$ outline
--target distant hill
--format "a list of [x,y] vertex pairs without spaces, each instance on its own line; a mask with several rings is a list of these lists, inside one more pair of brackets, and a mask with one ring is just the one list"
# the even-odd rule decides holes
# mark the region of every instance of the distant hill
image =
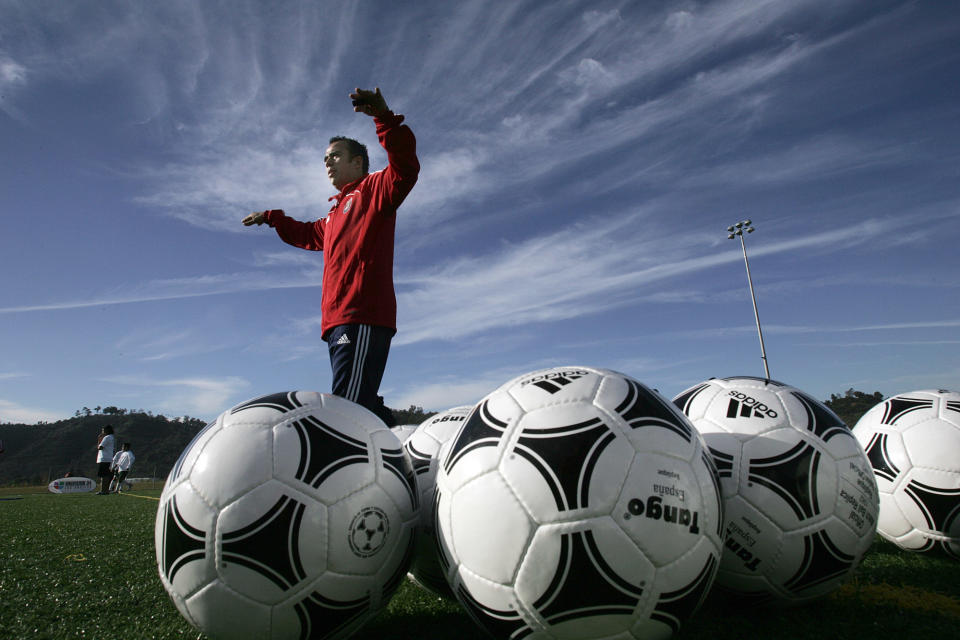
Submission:
[[[67,474],[92,478],[96,476],[96,456],[97,438],[102,427],[108,424],[113,426],[117,443],[129,441],[137,460],[130,474],[134,477],[154,477],[165,478],[181,453],[197,432],[205,426],[206,422],[193,418],[170,419],[164,416],[141,412],[129,412],[109,406],[110,413],[95,413],[86,408],[73,418],[56,422],[31,425],[21,424],[0,424],[0,438],[6,450],[0,454],[0,485],[41,485]],[[393,410],[399,424],[418,424],[433,414],[412,405],[408,410]]]
[[185,447],[205,423],[197,419],[170,420],[164,416],[157,416],[144,413],[129,413],[124,415],[108,415],[94,414],[51,423],[33,425],[17,424],[0,424],[0,439],[4,442],[5,452],[0,455],[0,485],[21,484],[38,485],[69,474],[76,476],[95,477],[97,438],[103,425],[109,424],[113,426],[117,443],[129,441],[136,457],[132,475],[164,477]]
[[831,394],[831,399],[824,402],[832,410],[852,429],[863,415],[872,408],[884,400],[883,396],[879,391],[869,394],[850,388],[843,395]]

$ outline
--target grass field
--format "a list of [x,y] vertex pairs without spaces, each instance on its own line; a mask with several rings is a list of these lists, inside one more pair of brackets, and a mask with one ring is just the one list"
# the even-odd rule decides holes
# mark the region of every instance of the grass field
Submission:
[[[181,617],[165,593],[156,572],[153,538],[158,489],[117,496],[55,495],[34,490],[0,489],[0,639],[65,639],[124,640],[180,638],[204,639]],[[908,554],[878,538],[854,579],[824,599],[803,607],[740,609],[715,592],[676,638],[740,639],[744,637],[789,639],[870,639],[905,634],[909,637],[960,638],[960,564],[949,560]],[[484,638],[455,601],[441,599],[408,582],[399,590],[388,608],[355,637],[361,639],[474,640]]]

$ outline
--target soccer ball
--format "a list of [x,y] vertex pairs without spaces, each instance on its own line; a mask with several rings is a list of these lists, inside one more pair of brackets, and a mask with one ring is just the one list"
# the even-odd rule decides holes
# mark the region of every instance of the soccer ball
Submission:
[[414,550],[420,503],[413,470],[396,436],[371,412],[340,397],[299,391],[269,395],[245,402],[225,412],[199,432],[174,465],[161,496],[155,527],[156,554],[161,581],[183,617],[211,638],[345,638],[382,610],[406,573]]
[[867,452],[880,490],[880,513],[878,529],[880,534],[903,549],[920,552],[943,552],[955,559],[960,559],[960,393],[941,390],[923,390],[894,396],[870,409],[856,424],[854,433]]
[[437,414],[423,421],[403,444],[410,458],[417,477],[417,483],[420,493],[421,515],[421,534],[418,538],[417,548],[409,574],[416,583],[442,596],[454,597],[440,565],[434,529],[435,509],[436,477],[439,465],[438,453],[443,445],[458,432],[472,409],[473,405],[456,407]]
[[395,434],[403,445],[416,429],[418,425],[410,424],[406,424],[402,425],[398,425],[391,427],[391,431]]
[[673,401],[689,417],[705,439],[719,471],[726,515],[725,544],[717,584],[745,598],[792,604],[810,600],[830,592],[848,578],[861,561],[875,535],[878,506],[877,488],[866,455],[846,425],[822,403],[797,389],[775,381],[748,377],[710,379],[679,394]]
[[701,440],[688,420],[665,399],[635,380],[616,372],[586,367],[562,367],[533,372],[510,381],[481,400],[457,434],[441,449],[437,481],[436,528],[441,564],[454,593],[477,623],[495,638],[629,639],[670,637],[699,606],[712,585],[721,552],[722,506],[715,469]]

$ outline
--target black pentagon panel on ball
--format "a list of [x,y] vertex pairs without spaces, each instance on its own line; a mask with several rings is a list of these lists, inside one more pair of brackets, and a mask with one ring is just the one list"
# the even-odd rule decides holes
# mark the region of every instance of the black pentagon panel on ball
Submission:
[[865,452],[870,462],[874,472],[877,476],[891,482],[896,478],[900,471],[891,459],[888,450],[888,441],[889,435],[885,433],[874,433],[869,442],[865,448]]
[[416,489],[416,480],[414,468],[403,449],[386,449],[382,450],[382,457],[385,469],[402,483],[410,499],[412,507],[419,510],[420,504],[420,500],[419,493]]
[[887,425],[893,425],[906,415],[915,411],[932,408],[934,403],[933,399],[917,398],[896,397],[889,399],[885,404],[883,417],[880,424]]
[[719,478],[733,478],[734,456],[726,453],[714,448],[709,448],[710,454]]
[[790,579],[785,582],[785,587],[792,592],[799,593],[805,590],[830,581],[847,573],[853,566],[856,561],[855,557],[840,550],[828,535],[827,531],[822,529],[804,536],[804,545],[803,558],[797,571]]
[[710,388],[711,385],[707,383],[702,383],[682,393],[673,400],[675,406],[688,416],[690,407],[697,396],[706,389]]
[[366,595],[358,599],[347,601],[340,601],[324,596],[318,592],[314,592],[295,606],[295,610],[301,625],[299,640],[321,640],[328,638],[339,637],[342,631],[367,612],[370,602],[370,596]]
[[302,564],[299,551],[300,526],[306,506],[288,496],[281,496],[268,511],[254,522],[240,529],[222,533],[222,557],[224,562],[237,564],[257,572],[273,582],[282,590],[288,590],[307,576]]
[[296,396],[296,392],[292,391],[290,392],[281,392],[267,395],[256,398],[243,403],[231,409],[230,413],[235,414],[253,408],[271,408],[283,413],[295,410],[303,405]]
[[313,416],[306,416],[302,419],[292,422],[288,427],[295,429],[300,440],[300,460],[295,475],[297,479],[314,487],[318,487],[331,475],[338,470],[353,464],[366,464],[369,460],[369,452],[365,442],[348,436],[341,432],[332,428]]
[[[569,620],[604,615],[631,615],[643,593],[643,587],[632,584],[620,576],[604,558],[590,530],[560,534],[560,550],[553,578],[544,593],[533,605],[550,624],[558,624]],[[577,576],[576,580],[567,579],[570,575]]]
[[168,501],[162,526],[163,536],[160,547],[162,555],[161,564],[164,574],[168,581],[172,582],[177,572],[187,563],[205,559],[206,533],[202,530],[190,525],[183,517],[179,510],[175,496]]
[[404,448],[410,457],[415,473],[419,476],[429,473],[431,463],[434,457],[427,452],[420,451],[409,438],[404,444]]
[[506,427],[507,423],[493,416],[489,408],[489,401],[484,401],[471,414],[457,435],[447,455],[447,460],[443,468],[448,474],[462,456],[470,451],[479,448],[498,445]]
[[932,486],[912,479],[904,489],[905,493],[919,508],[929,529],[942,532],[951,531],[952,526],[960,515],[960,489],[955,489]]
[[665,428],[675,433],[688,442],[692,439],[693,431],[690,425],[685,420],[678,417],[669,403],[631,379],[625,378],[628,389],[625,397],[615,410],[632,428],[657,427]]
[[820,511],[816,483],[822,454],[809,443],[801,441],[786,452],[765,458],[757,458],[749,460],[749,471],[748,480],[759,484],[767,488],[786,502],[800,521],[818,515]]
[[441,496],[440,491],[435,491],[433,498],[433,510],[432,508],[433,520],[432,535],[434,539],[434,545],[437,551],[437,559],[440,566],[440,570],[445,577],[447,575],[451,565],[451,560],[443,543],[441,531],[442,531],[441,524],[439,518],[439,504]]
[[600,420],[595,418],[578,424],[544,429],[525,427],[512,452],[529,461],[538,471],[551,490],[558,511],[588,508],[590,484],[594,469],[607,446],[616,439],[616,435]]
[[840,418],[821,403],[802,392],[794,390],[790,393],[801,402],[807,415],[807,430],[813,433],[825,442],[836,435],[842,434],[853,437],[848,427]]
[[679,589],[668,592],[661,593],[651,618],[657,620],[670,627],[674,634],[678,632],[682,623],[690,618],[699,608],[709,592],[719,565],[717,558],[711,555],[707,559],[697,576],[690,583]]
[[[704,465],[709,471],[711,480],[714,490],[710,495],[716,497],[717,501],[718,515],[716,526],[716,530],[718,537],[723,538],[723,529],[724,513],[726,509],[725,503],[722,498],[721,477],[721,473],[720,469],[721,459],[711,455],[712,451],[703,450],[701,453],[701,459]],[[726,465],[728,476],[732,476],[732,457],[725,454],[720,454],[728,459],[722,463]]]

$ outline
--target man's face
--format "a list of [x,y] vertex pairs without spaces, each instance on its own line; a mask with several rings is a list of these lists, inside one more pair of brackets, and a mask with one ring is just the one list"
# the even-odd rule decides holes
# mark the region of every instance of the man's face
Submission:
[[339,190],[348,184],[363,177],[362,168],[362,157],[358,155],[351,157],[345,141],[336,141],[327,148],[324,160],[328,177],[335,188]]

